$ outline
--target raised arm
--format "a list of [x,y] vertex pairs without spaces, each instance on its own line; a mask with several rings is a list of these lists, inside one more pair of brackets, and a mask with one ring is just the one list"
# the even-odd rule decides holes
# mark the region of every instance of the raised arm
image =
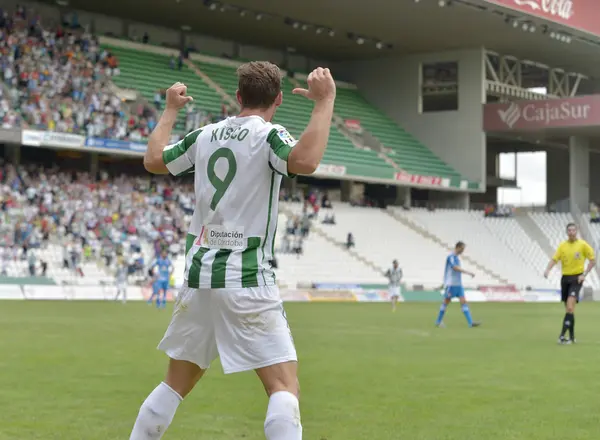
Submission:
[[144,166],[147,171],[154,174],[168,174],[169,171],[163,158],[163,151],[169,142],[173,128],[176,122],[178,111],[194,99],[190,96],[186,96],[187,88],[184,84],[177,82],[166,91],[166,107],[155,128],[148,139],[148,143],[144,158]]
[[318,68],[309,74],[307,81],[309,89],[297,88],[293,90],[294,94],[301,95],[315,102],[309,123],[295,146],[291,151],[288,158],[288,173],[309,175],[315,172],[323,157],[328,141],[336,93],[336,86],[329,69]]

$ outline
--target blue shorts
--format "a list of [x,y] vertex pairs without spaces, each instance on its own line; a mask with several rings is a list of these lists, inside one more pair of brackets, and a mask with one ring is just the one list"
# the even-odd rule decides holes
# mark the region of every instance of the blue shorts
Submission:
[[164,290],[165,295],[169,287],[169,281],[167,280],[158,280],[154,282],[153,287],[154,293],[158,293],[160,290]]
[[465,295],[463,286],[447,286],[444,293],[444,297],[449,299],[456,298],[461,298]]

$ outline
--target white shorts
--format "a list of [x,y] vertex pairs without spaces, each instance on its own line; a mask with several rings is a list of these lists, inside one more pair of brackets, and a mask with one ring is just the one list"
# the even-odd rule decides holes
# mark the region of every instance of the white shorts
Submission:
[[387,289],[389,290],[389,294],[391,298],[396,298],[400,297],[401,290],[400,286],[391,286]]
[[289,361],[297,361],[297,355],[277,286],[265,286],[250,288],[205,289],[181,288],[175,304],[172,319],[158,348],[166,353],[171,359],[184,360],[197,364],[201,369],[207,369],[213,360],[219,357],[225,374],[251,370]]

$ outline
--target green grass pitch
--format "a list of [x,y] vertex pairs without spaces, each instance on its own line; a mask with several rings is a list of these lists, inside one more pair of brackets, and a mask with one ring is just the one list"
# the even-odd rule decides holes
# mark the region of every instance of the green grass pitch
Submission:
[[[511,440],[588,440],[600,438],[600,304],[582,303],[577,312],[578,346],[556,346],[563,310],[560,304],[472,304],[474,317],[484,321],[483,328],[467,329],[460,308],[453,303],[446,318],[447,329],[436,329],[432,325],[439,308],[435,303],[403,303],[394,315],[387,304],[342,304],[304,303],[286,305],[300,358],[301,406],[305,440]],[[127,439],[141,402],[162,378],[167,360],[155,348],[170,318],[170,311],[160,311],[140,303],[76,302],[43,302],[5,301],[0,304],[0,440],[94,440]],[[224,376],[216,363],[180,408],[164,440],[263,440],[262,426],[267,400],[260,384],[253,373]]]

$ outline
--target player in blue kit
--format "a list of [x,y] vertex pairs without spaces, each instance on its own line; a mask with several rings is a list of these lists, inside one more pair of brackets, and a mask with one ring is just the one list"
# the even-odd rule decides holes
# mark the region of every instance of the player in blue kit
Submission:
[[[147,301],[151,305],[156,296],[156,308],[166,308],[166,298],[171,275],[173,271],[173,266],[166,250],[163,250],[160,257],[155,260],[151,267],[156,273],[153,285],[153,292],[151,298]],[[161,296],[161,291],[162,293],[162,299]]]
[[447,256],[444,274],[444,300],[440,308],[439,314],[436,322],[436,326],[443,327],[443,318],[449,303],[451,302],[452,298],[458,298],[461,304],[461,308],[469,326],[470,327],[477,327],[481,323],[473,321],[470,310],[465,298],[464,289],[462,282],[462,273],[475,277],[474,273],[468,271],[462,268],[459,257],[464,251],[466,246],[464,242],[460,241],[456,243],[454,252]]

